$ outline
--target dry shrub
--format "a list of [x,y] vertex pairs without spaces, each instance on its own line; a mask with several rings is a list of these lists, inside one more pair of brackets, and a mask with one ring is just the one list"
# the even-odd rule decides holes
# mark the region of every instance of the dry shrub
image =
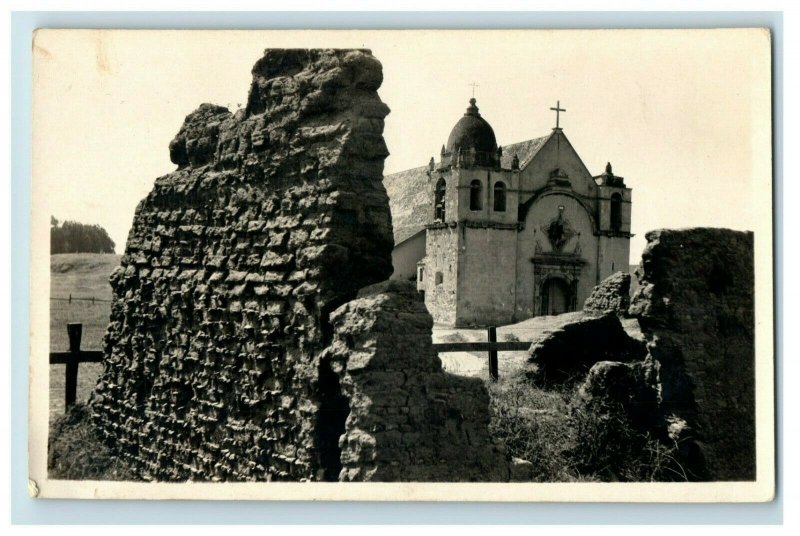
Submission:
[[530,461],[534,469],[534,481],[545,482],[618,481],[686,481],[686,474],[678,460],[678,445],[666,443],[634,429],[620,408],[576,406],[571,403],[576,387],[540,388],[525,382],[522,378],[516,377],[489,384],[491,399],[491,414],[490,433],[505,444],[508,455]]
[[567,455],[574,470],[579,474],[590,474],[603,481],[649,482],[662,481],[687,481],[687,476],[678,459],[678,445],[670,440],[661,441],[650,434],[633,428],[623,408],[606,402],[595,402],[587,406],[576,406],[571,409],[569,418],[570,442]]
[[81,403],[71,407],[64,415],[56,419],[51,426],[48,443],[48,475],[51,479],[74,480],[138,480],[121,459],[113,455],[112,451],[103,443],[92,425],[87,407]]
[[502,440],[509,456],[523,459],[532,462],[534,470],[534,481],[544,482],[567,481],[577,480],[571,471],[564,452],[568,442],[566,422],[568,396],[560,392],[540,389],[518,381],[503,381],[489,384],[491,399],[490,409],[491,413],[490,432],[494,438]]

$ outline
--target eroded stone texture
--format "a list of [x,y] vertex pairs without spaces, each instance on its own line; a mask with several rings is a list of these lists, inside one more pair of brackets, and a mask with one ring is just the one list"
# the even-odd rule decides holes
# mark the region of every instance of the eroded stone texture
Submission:
[[616,274],[596,287],[582,312],[561,316],[566,320],[554,330],[542,333],[531,345],[528,377],[540,383],[563,383],[575,379],[583,381],[572,403],[573,410],[595,412],[599,417],[622,418],[637,432],[664,442],[679,465],[675,474],[693,480],[749,480],[755,478],[754,278],[753,267],[753,234],[722,229],[700,228],[684,230],[660,230],[647,233],[648,244],[637,272],[639,285],[626,316],[623,309],[631,279],[625,274]]
[[600,315],[584,313],[572,313],[570,321],[552,330],[536,335],[529,350],[529,363],[537,365],[528,369],[526,375],[537,383],[547,385],[582,380],[594,364],[601,361],[633,361],[643,359],[646,354],[644,343],[628,335],[618,316],[611,314]]
[[662,435],[659,430],[662,426],[658,413],[657,372],[651,360],[628,362],[602,361],[593,365],[572,402],[574,406],[581,407],[595,411],[621,411],[636,431],[655,433],[657,437]]
[[93,419],[105,438],[145,479],[279,480],[336,479],[340,469],[338,442],[348,407],[329,371],[321,368],[320,353],[331,340],[327,315],[366,285],[387,279],[391,272],[392,233],[387,196],[381,181],[386,148],[381,134],[388,109],[376,92],[382,81],[381,64],[366,50],[269,50],[255,65],[246,109],[232,112],[206,103],[190,114],[168,149],[178,170],[157,179],[153,189],[137,208],[120,268],[111,277],[114,297],[105,346],[105,369],[92,398]]
[[[357,298],[333,312],[334,340],[323,360],[338,377],[343,394],[350,399],[350,412],[347,418],[345,434],[341,437],[342,465],[341,481],[504,481],[510,478],[510,466],[503,452],[493,445],[488,433],[489,413],[489,394],[482,380],[451,375],[442,370],[440,359],[432,347],[431,331],[433,322],[412,282],[389,281],[363,289]],[[523,478],[524,467],[514,472],[514,479]]]
[[661,412],[675,434],[685,436],[688,428],[703,459],[699,461],[701,477],[717,480],[749,480],[755,478],[754,275],[753,234],[723,229],[697,228],[685,230],[656,230],[645,235],[648,242],[638,274],[640,286],[632,300],[630,313],[637,317],[648,343],[648,350],[658,369]]
[[630,304],[630,295],[631,277],[629,273],[620,272],[616,272],[604,280],[597,286],[593,290],[591,294],[584,303],[583,310],[587,312],[600,314],[611,313],[622,315],[626,315]]

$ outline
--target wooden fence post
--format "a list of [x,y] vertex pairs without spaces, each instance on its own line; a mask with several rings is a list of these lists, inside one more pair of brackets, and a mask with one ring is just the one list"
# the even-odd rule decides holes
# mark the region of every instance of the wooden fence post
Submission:
[[69,351],[73,354],[71,359],[66,363],[65,403],[65,407],[67,408],[76,402],[78,372],[79,364],[79,356],[82,333],[82,323],[68,323],[67,328],[69,340]]
[[[492,381],[497,381],[499,377],[498,357],[498,353],[496,348],[489,350],[489,374]],[[496,326],[492,326],[488,328],[488,343],[496,343]]]

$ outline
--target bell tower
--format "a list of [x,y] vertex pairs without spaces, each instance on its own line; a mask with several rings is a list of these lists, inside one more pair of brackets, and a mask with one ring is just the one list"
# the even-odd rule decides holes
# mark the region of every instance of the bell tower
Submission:
[[598,185],[598,223],[600,244],[597,271],[597,283],[617,271],[629,272],[630,241],[631,235],[631,212],[632,190],[625,185],[624,178],[613,174],[612,163],[608,162],[603,174],[595,177],[595,181]]
[[[432,200],[432,211],[426,233],[426,258],[421,270],[426,304],[436,323],[460,326],[471,325],[504,308],[493,302],[501,299],[505,305],[514,303],[506,294],[514,276],[512,263],[496,263],[497,256],[508,256],[513,250],[517,224],[517,198],[519,165],[514,170],[510,159],[505,170],[502,164],[503,150],[497,145],[493,127],[481,116],[474,96],[464,114],[454,126],[441,153],[441,160],[430,173],[430,193]],[[500,275],[497,270],[510,271]],[[508,319],[497,317],[498,322]]]

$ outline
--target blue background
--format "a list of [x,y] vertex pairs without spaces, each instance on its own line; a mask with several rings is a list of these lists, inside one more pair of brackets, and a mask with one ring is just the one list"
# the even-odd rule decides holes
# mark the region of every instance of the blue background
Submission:
[[[468,13],[448,12],[366,13],[320,12],[312,13],[272,12],[16,12],[11,15],[11,114],[12,196],[11,321],[11,514],[13,523],[69,524],[73,523],[154,524],[277,523],[421,523],[650,524],[722,524],[781,523],[783,515],[781,429],[782,417],[782,316],[776,316],[777,486],[776,500],[767,504],[645,504],[487,503],[408,503],[219,501],[121,501],[33,500],[27,495],[28,297],[30,242],[31,68],[31,37],[35,28],[259,29],[450,28],[665,28],[770,27],[773,35],[773,132],[775,245],[782,245],[783,141],[783,17],[781,12],[514,12]],[[782,248],[775,247],[775,312],[782,311]]]

